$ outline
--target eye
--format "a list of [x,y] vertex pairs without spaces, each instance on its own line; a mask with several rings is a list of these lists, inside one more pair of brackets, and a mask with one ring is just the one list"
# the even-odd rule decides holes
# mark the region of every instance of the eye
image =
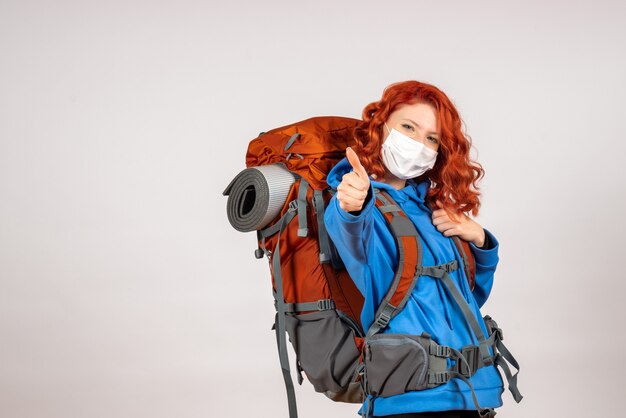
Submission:
[[431,142],[436,143],[438,143],[438,139],[434,137],[430,136],[428,138]]
[[409,131],[414,132],[415,129],[414,128],[412,125],[408,124],[405,123],[405,124],[400,125],[405,129]]

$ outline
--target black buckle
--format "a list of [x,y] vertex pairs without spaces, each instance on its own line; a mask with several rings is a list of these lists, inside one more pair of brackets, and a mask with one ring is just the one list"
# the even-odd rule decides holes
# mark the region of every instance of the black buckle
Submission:
[[465,361],[458,359],[456,364],[456,368],[459,373],[466,377],[470,377],[476,372],[479,361],[480,350],[478,346],[469,346],[461,349],[461,353]]

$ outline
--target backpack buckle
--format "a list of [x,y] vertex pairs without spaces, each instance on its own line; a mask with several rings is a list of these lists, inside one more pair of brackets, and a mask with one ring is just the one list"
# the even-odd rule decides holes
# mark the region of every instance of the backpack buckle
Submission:
[[429,347],[429,354],[433,355],[437,357],[448,358],[451,356],[452,352],[450,347],[449,346],[439,345],[432,345],[430,346]]
[[380,329],[385,328],[391,319],[391,315],[384,311],[380,313],[380,314],[376,319],[375,323],[382,328]]
[[464,362],[461,358],[457,359],[456,368],[459,373],[464,376],[469,378],[476,372],[479,361],[479,356],[480,352],[478,346],[469,346],[461,349],[461,354],[465,360]]
[[445,372],[430,372],[428,378],[428,383],[431,385],[441,385],[448,382],[450,380],[450,376],[448,372],[444,371]]
[[458,262],[457,260],[453,260],[453,261],[442,266],[442,268],[446,273],[450,273],[458,268]]
[[503,339],[503,332],[501,328],[497,325],[496,321],[491,318],[491,317],[487,315],[487,316],[484,317],[484,321],[490,335],[495,333],[495,340],[499,340],[502,341]]
[[318,305],[318,310],[323,311],[334,309],[335,309],[335,304],[333,300],[331,299],[322,299],[324,300],[319,300],[317,301]]

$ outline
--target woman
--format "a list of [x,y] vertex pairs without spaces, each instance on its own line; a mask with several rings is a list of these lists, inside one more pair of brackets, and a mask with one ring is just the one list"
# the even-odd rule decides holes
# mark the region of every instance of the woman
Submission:
[[[355,149],[346,149],[347,158],[339,162],[328,175],[328,184],[337,190],[325,212],[325,224],[343,262],[365,299],[361,320],[366,331],[373,322],[376,310],[391,284],[398,261],[394,240],[381,213],[374,208],[373,188],[386,190],[416,226],[422,244],[423,266],[433,266],[461,259],[451,236],[457,236],[469,242],[476,262],[475,287],[471,290],[462,268],[451,271],[450,276],[483,328],[480,309],[490,293],[498,258],[498,243],[494,236],[466,214],[477,215],[480,204],[476,183],[484,174],[481,166],[469,158],[471,143],[462,132],[460,116],[448,97],[434,86],[415,81],[408,81],[387,86],[381,99],[365,107],[362,115],[368,130],[358,133]],[[477,343],[461,310],[440,280],[433,277],[421,276],[406,305],[381,332],[385,333],[418,335],[426,331],[439,344],[457,349]],[[446,383],[430,389],[407,392],[387,397],[368,397],[364,406],[373,416],[412,417],[478,417],[469,384],[458,379],[452,379]],[[500,407],[503,383],[494,365],[479,368],[470,379],[481,408]]]

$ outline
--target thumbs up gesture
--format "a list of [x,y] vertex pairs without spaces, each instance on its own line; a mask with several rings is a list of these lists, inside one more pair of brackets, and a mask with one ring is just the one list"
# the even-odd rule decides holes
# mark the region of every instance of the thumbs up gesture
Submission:
[[370,182],[369,177],[365,169],[362,165],[355,151],[348,147],[346,150],[346,156],[353,169],[353,171],[343,175],[341,183],[338,185],[336,197],[342,210],[349,212],[361,210],[368,193],[370,186]]

